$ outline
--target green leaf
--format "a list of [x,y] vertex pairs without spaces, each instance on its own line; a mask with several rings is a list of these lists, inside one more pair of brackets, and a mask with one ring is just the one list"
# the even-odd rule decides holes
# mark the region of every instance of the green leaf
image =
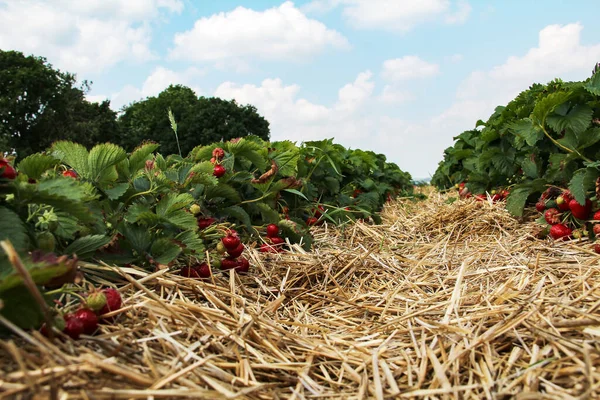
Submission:
[[184,246],[186,251],[188,251],[193,254],[202,255],[205,250],[204,241],[199,237],[198,233],[190,230],[179,233],[175,238],[176,240],[181,242]]
[[167,214],[161,218],[161,222],[165,222],[169,224],[173,225],[182,229],[192,230],[197,228],[197,220],[192,214],[187,212],[183,210],[178,210],[176,211],[172,211]]
[[528,186],[515,186],[508,197],[507,202],[506,209],[513,215],[518,216],[522,216],[525,205],[529,196],[533,191],[532,187]]
[[89,173],[88,178],[94,181],[115,181],[118,177],[115,166],[127,157],[125,150],[119,146],[109,143],[94,146],[89,153],[88,160]]
[[37,180],[40,179],[43,173],[57,165],[59,162],[57,159],[51,156],[38,153],[29,156],[24,159],[18,164],[17,169],[21,172],[25,173],[29,178]]
[[13,211],[5,207],[0,206],[0,240],[10,240],[17,251],[20,252],[27,250],[30,242],[26,226],[17,214]]
[[53,144],[51,149],[52,155],[71,167],[82,177],[90,179],[88,164],[88,150],[82,145],[67,141],[58,141]]
[[573,176],[569,184],[569,189],[571,193],[577,202],[581,204],[585,204],[586,196],[586,189],[584,183],[587,172],[586,168],[577,171]]
[[129,224],[123,223],[125,224],[121,224],[119,231],[124,237],[131,245],[134,250],[141,254],[144,254],[150,246],[151,240],[151,236],[146,227]]
[[257,202],[256,205],[260,212],[262,220],[265,223],[277,223],[280,219],[279,213],[274,209],[267,204],[262,202]]
[[544,137],[544,133],[538,126],[534,126],[532,122],[529,118],[525,118],[509,124],[508,127],[511,132],[515,135],[522,138],[529,146],[533,146],[540,140]]
[[102,190],[107,196],[110,200],[116,200],[118,199],[126,193],[129,188],[129,184],[127,183],[118,183],[111,186],[106,187],[102,188]]
[[252,230],[252,222],[250,217],[246,211],[242,207],[238,206],[232,206],[222,209],[219,214],[227,217],[234,218],[243,223],[248,229]]
[[313,240],[308,230],[304,229],[301,225],[294,221],[286,219],[279,221],[278,225],[281,230],[281,236],[289,238],[291,243],[300,243],[305,250],[309,251],[312,245]]
[[593,110],[586,105],[581,105],[577,104],[565,114],[559,113],[562,106],[557,109],[554,115],[549,115],[546,121],[548,125],[556,132],[559,133],[565,130],[570,130],[576,135],[578,135],[585,131],[592,121]]
[[168,238],[159,238],[152,244],[150,252],[155,261],[161,264],[168,264],[176,258],[182,251],[181,247]]
[[35,299],[28,290],[21,286],[17,286],[0,294],[0,299],[4,303],[4,307],[0,310],[0,314],[8,320],[23,329],[36,329],[40,327],[43,321],[43,312]]
[[283,191],[291,193],[296,195],[306,200],[307,201],[309,201],[307,197],[302,193],[299,191],[295,189],[284,189]]
[[237,203],[241,202],[241,198],[239,192],[233,187],[223,183],[219,183],[217,186],[207,187],[206,186],[205,193],[206,200],[216,199],[219,198],[223,198],[232,202]]
[[295,176],[298,170],[298,163],[300,155],[300,150],[293,142],[289,141],[271,142],[271,147],[275,149],[273,159],[276,163],[279,169],[279,174],[283,176]]
[[171,213],[186,207],[190,205],[195,201],[191,194],[185,193],[181,193],[177,194],[173,193],[169,193],[161,199],[157,205],[156,210],[157,215],[165,217]]
[[129,158],[129,170],[131,174],[132,174],[145,167],[145,162],[151,157],[149,157],[153,152],[157,150],[160,145],[156,143],[144,143],[136,148],[132,153]]
[[555,108],[568,101],[572,97],[572,92],[559,91],[559,92],[551,93],[537,102],[534,108],[532,115],[535,121],[542,126],[545,125],[547,116],[553,112]]
[[109,236],[101,235],[89,235],[77,239],[73,242],[65,249],[63,253],[70,255],[76,254],[79,258],[84,260],[88,259],[93,256],[96,251],[101,248],[110,243],[111,239]]
[[521,167],[525,175],[526,176],[530,178],[535,179],[539,177],[539,173],[538,166],[535,161],[530,160],[532,159],[527,158],[521,163]]
[[596,72],[590,79],[587,83],[584,84],[584,88],[593,95],[600,96],[600,72]]

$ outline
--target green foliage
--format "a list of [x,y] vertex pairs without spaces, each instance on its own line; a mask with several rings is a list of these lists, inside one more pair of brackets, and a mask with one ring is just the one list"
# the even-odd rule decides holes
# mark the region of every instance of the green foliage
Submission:
[[[269,124],[263,117],[259,115],[255,107],[248,105],[242,106],[233,101],[228,101],[217,98],[197,97],[192,89],[178,85],[169,87],[155,97],[149,97],[144,100],[126,106],[118,120],[119,125],[124,134],[113,141],[130,151],[143,141],[150,140],[160,144],[160,149],[163,154],[179,154],[179,148],[183,157],[199,145],[204,145],[250,135],[255,135],[265,140],[269,138]],[[167,110],[171,110],[174,120],[169,119]],[[176,135],[173,130],[175,120]]]
[[85,147],[91,147],[98,142],[115,140],[119,135],[115,112],[110,109],[108,101],[98,104],[88,102],[85,98],[85,93],[90,87],[85,81],[82,88],[75,87],[76,79],[74,75],[55,69],[43,58],[31,56],[26,57],[21,52],[0,50],[0,151],[15,150],[19,158],[23,158],[34,153],[42,151],[58,140],[76,140]]
[[512,214],[521,215],[527,202],[535,199],[549,185],[569,187],[579,202],[584,202],[589,193],[595,190],[595,181],[600,172],[594,161],[600,158],[600,88],[600,73],[596,74],[586,81],[565,83],[557,79],[545,85],[534,84],[527,90],[521,93],[505,107],[499,107],[487,121],[478,121],[476,126],[485,126],[481,131],[477,129],[464,132],[455,138],[454,146],[445,150],[444,157],[432,179],[432,184],[440,188],[447,188],[461,182],[468,182],[467,186],[475,195],[499,187],[513,187],[506,206]]

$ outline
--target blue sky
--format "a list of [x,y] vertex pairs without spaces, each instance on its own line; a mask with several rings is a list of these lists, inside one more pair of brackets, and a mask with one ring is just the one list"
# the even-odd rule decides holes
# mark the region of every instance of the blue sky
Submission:
[[557,76],[567,80],[588,78],[595,62],[600,62],[600,27],[594,20],[600,11],[600,3],[592,0],[565,1],[409,0],[203,1],[189,0],[0,0],[0,47],[46,57],[55,66],[93,82],[90,100],[110,99],[114,109],[147,96],[153,96],[172,83],[185,84],[204,96],[217,96],[255,105],[271,123],[272,139],[301,141],[333,137],[346,146],[380,151],[419,180],[433,174],[445,148],[452,144],[452,137],[474,126],[477,119],[486,119],[497,105],[504,104],[534,82],[546,82]]

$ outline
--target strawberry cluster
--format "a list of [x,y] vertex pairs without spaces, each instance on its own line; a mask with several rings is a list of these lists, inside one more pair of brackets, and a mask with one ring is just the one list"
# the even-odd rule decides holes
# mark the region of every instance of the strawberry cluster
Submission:
[[[106,288],[99,291],[94,291],[88,294],[84,304],[74,312],[58,316],[54,320],[54,327],[67,335],[73,339],[79,339],[82,334],[91,335],[97,331],[99,322],[103,320],[110,322],[114,322],[114,317],[105,317],[106,314],[119,310],[122,305],[122,298],[120,294],[116,289],[110,288]],[[48,337],[49,333],[47,324],[43,324],[39,331],[44,335]]]
[[[543,214],[543,220],[550,226],[549,235],[555,240],[560,240],[579,239],[585,236],[594,237],[600,236],[600,224],[594,221],[600,221],[600,211],[592,212],[594,208],[594,204],[591,199],[585,199],[584,204],[580,204],[573,196],[569,190],[563,190],[553,187],[551,187],[542,194],[536,204],[536,210]],[[596,244],[594,249],[600,253],[600,245]],[[593,235],[589,230],[588,227],[591,223]]]
[[215,148],[213,151],[211,160],[210,160],[213,165],[214,163],[213,175],[218,178],[219,178],[225,175],[227,171],[225,167],[220,164],[225,155],[224,149],[220,148]]
[[[459,197],[465,199],[474,198],[478,201],[486,201],[488,197],[487,194],[477,194],[473,195],[467,187],[466,187],[464,182],[455,185],[455,187],[459,193]],[[497,190],[492,190],[489,195],[493,203],[504,201],[510,194],[509,190],[505,189],[501,189]]]
[[318,225],[323,221],[320,221],[321,218],[324,212],[325,213],[326,212],[324,207],[322,205],[318,205],[317,208],[313,208],[312,212],[312,216],[307,218],[306,222],[308,226]]
[[265,253],[276,253],[284,251],[283,246],[285,244],[285,240],[279,236],[279,227],[274,224],[269,224],[266,228],[266,242],[260,246],[259,251]]

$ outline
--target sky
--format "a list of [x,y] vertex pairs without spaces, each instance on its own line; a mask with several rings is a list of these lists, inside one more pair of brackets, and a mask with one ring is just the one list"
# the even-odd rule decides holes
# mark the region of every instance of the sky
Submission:
[[474,128],[477,119],[487,120],[496,106],[505,104],[534,82],[545,83],[557,77],[567,80],[588,79],[596,62],[600,62],[599,0],[307,0],[301,1],[231,0],[0,0],[0,50],[14,50],[45,57],[54,67],[76,74],[78,79],[94,82],[87,98],[91,101],[110,100],[114,109],[159,93],[171,84],[190,86],[200,96],[214,96],[254,105],[270,123],[271,140],[309,141],[330,138],[345,146],[382,153],[418,180],[432,176],[445,150],[462,131]]

